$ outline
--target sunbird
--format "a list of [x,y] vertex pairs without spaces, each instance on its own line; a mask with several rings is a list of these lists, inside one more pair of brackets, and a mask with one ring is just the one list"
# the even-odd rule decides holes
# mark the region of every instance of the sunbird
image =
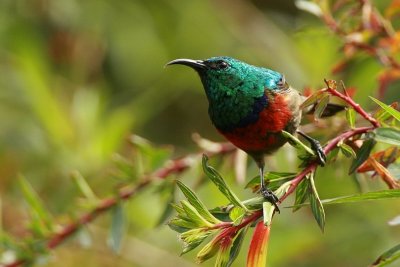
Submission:
[[[205,60],[177,59],[169,62],[165,66],[177,64],[188,66],[192,68],[199,74],[209,103],[208,114],[213,124],[222,135],[237,147],[251,156],[255,161],[259,169],[261,187],[260,192],[266,200],[273,204],[279,212],[278,204],[279,200],[273,192],[266,187],[264,179],[265,156],[274,152],[288,141],[283,134],[282,130],[293,134],[298,133],[309,141],[312,149],[316,152],[318,162],[324,166],[326,159],[322,147],[318,141],[297,130],[300,124],[302,115],[301,105],[306,98],[287,83],[284,75],[270,69],[254,66],[233,58],[225,56],[220,57],[213,57]],[[340,105],[331,104],[324,115],[331,115],[342,109]]]

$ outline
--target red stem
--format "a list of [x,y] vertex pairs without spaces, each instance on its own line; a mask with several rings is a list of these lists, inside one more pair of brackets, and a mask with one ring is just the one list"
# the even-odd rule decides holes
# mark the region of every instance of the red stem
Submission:
[[379,128],[379,122],[369,114],[357,103],[349,96],[341,93],[333,88],[331,86],[328,80],[325,80],[326,85],[327,83],[327,88],[321,90],[326,91],[332,95],[338,97],[343,100],[348,104],[358,113],[364,118],[370,122],[375,128]]
[[[172,174],[180,173],[192,166],[194,162],[193,159],[206,152],[209,156],[229,154],[237,149],[230,143],[222,143],[219,150],[208,151],[204,151],[200,153],[188,155],[184,157],[166,162],[165,165],[151,174],[143,177],[140,183],[133,187],[125,188],[121,189],[116,196],[104,199],[94,208],[90,211],[84,214],[76,220],[65,226],[58,232],[49,238],[46,245],[48,249],[53,249],[58,246],[75,233],[84,225],[89,223],[96,219],[98,215],[101,215],[115,206],[122,200],[127,200],[144,188],[151,184],[154,178],[163,179]],[[5,267],[16,267],[28,263],[29,259],[17,259],[13,262],[1,266]]]

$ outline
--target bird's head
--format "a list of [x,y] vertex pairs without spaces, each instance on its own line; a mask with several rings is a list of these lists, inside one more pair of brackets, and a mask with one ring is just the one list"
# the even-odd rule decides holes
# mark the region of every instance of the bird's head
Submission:
[[189,66],[198,72],[207,91],[208,87],[226,88],[226,90],[232,90],[236,89],[243,90],[251,90],[257,88],[260,92],[267,88],[271,90],[282,90],[288,87],[283,75],[279,73],[269,69],[257,67],[230,57],[222,56],[218,57],[214,57],[204,60],[182,59],[176,59],[166,64],[171,65],[177,64]]

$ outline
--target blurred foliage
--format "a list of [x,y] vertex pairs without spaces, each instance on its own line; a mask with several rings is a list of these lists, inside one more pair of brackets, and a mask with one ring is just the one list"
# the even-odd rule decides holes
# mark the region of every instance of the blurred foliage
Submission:
[[[70,177],[76,169],[85,177],[97,196],[110,195],[111,189],[128,181],[113,173],[112,162],[120,162],[116,151],[142,163],[142,169],[134,169],[134,178],[159,168],[162,161],[141,147],[141,154],[128,141],[131,132],[145,137],[157,144],[174,144],[176,157],[194,149],[190,136],[194,131],[212,140],[222,140],[209,122],[206,99],[194,72],[163,68],[164,64],[174,58],[206,58],[217,55],[229,55],[253,64],[266,66],[284,73],[288,81],[296,88],[321,88],[324,78],[343,79],[347,87],[357,87],[354,99],[364,107],[376,107],[367,96],[375,96],[387,104],[398,100],[398,80],[394,80],[383,94],[378,93],[381,66],[377,59],[365,53],[356,54],[343,73],[331,74],[332,66],[341,59],[343,40],[328,29],[319,18],[297,9],[293,1],[195,0],[190,1],[162,0],[121,0],[112,2],[101,0],[1,0],[0,5],[0,141],[2,228],[17,239],[31,235],[24,229],[30,216],[16,177],[22,172],[27,181],[25,195],[30,194],[29,183],[33,187],[44,206],[50,210],[48,215],[62,225],[93,203],[76,201],[82,193],[82,185],[75,186]],[[378,255],[399,242],[399,226],[390,227],[385,223],[400,213],[400,206],[387,201],[328,207],[327,224],[324,236],[312,222],[312,213],[302,210],[295,215],[285,211],[276,217],[269,247],[269,262],[271,266],[366,266],[375,260]],[[163,213],[169,194],[160,181],[156,186],[164,195],[160,198],[156,188],[146,188],[124,206],[125,214],[121,215],[118,209],[113,212],[117,218],[99,218],[95,225],[89,225],[76,236],[79,242],[69,242],[49,255],[38,260],[45,266],[193,266],[191,256],[177,257],[180,246],[175,235],[165,227],[155,227]],[[361,174],[353,174],[350,180],[347,173],[349,160],[337,160],[329,168],[319,169],[316,185],[322,198],[354,193],[361,189],[379,189],[383,186],[376,181],[368,182]],[[218,191],[203,180],[198,166],[176,177],[196,186],[206,205],[226,204]],[[296,167],[293,149],[285,147],[268,161],[272,170],[291,172]],[[125,234],[117,255],[104,246],[109,225],[116,225],[115,233],[119,234],[122,226]],[[224,177],[234,177],[231,165],[236,155],[231,155],[226,160],[214,159]],[[229,183],[240,198],[252,194],[231,179]],[[317,133],[329,139],[335,121]],[[377,8],[383,12],[392,1],[376,1]],[[158,156],[161,160],[170,157],[171,149],[166,147]],[[245,264],[245,255],[240,254],[237,260],[238,267]],[[255,164],[249,163],[249,174],[256,173]],[[120,226],[118,216],[124,216],[128,223]],[[395,28],[399,26],[396,16],[392,14]],[[1,259],[14,256],[6,251]],[[33,242],[31,246],[40,251],[40,245]]]

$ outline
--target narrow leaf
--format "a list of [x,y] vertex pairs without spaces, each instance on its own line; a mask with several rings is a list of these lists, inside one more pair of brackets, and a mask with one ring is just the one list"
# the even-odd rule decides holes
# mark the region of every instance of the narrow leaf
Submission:
[[201,263],[208,259],[212,258],[218,251],[219,248],[218,237],[219,239],[218,235],[215,237],[201,249],[198,253],[196,257],[198,263]]
[[318,103],[315,109],[315,113],[314,113],[316,118],[321,118],[324,111],[328,104],[330,99],[330,95],[328,94],[326,94]]
[[289,141],[289,143],[297,149],[306,153],[307,154],[314,156],[315,155],[314,151],[307,146],[299,140],[299,139],[288,132],[284,131],[282,131],[282,133]]
[[121,203],[119,203],[113,208],[111,213],[112,219],[110,231],[108,240],[108,244],[115,253],[117,253],[120,251],[121,243],[124,232],[124,219],[125,221],[124,211]]
[[391,263],[399,259],[400,259],[400,244],[397,245],[386,251],[370,266],[373,267],[379,267],[386,266]]
[[382,108],[387,112],[393,116],[397,121],[400,121],[400,112],[388,105],[370,96],[371,99]]
[[242,208],[247,211],[247,208],[242,204],[240,200],[227,185],[224,180],[218,172],[212,167],[208,165],[208,157],[205,155],[203,155],[202,163],[203,169],[208,178],[214,183],[217,187],[233,205],[238,206]]
[[[38,195],[34,190],[27,180],[21,175],[19,178],[19,184],[25,199],[30,208],[30,212],[32,213],[33,217],[33,223],[37,226],[39,231],[43,233],[45,230],[50,231],[52,230],[52,221],[50,213],[46,209]],[[39,229],[42,225],[46,229]]]
[[322,98],[326,93],[325,93],[322,91],[317,91],[306,99],[301,105],[301,109],[303,109],[309,106],[314,104]]
[[[269,187],[273,187],[273,184],[280,182],[284,182],[293,178],[296,176],[296,173],[284,172],[269,172],[265,174],[265,180]],[[248,182],[245,188],[252,188],[256,187],[260,185],[260,177],[256,176]]]
[[296,190],[295,202],[294,204],[293,211],[297,211],[301,206],[298,204],[302,204],[307,200],[308,196],[309,183],[307,180],[309,179],[303,179],[297,187]]
[[400,131],[393,128],[379,128],[375,130],[375,138],[377,141],[393,145],[398,146],[400,146]]
[[220,223],[221,221],[214,217],[209,211],[203,203],[192,190],[181,182],[177,181],[178,186],[189,202],[189,203],[193,205],[196,210],[207,220],[212,223]]
[[349,158],[354,158],[354,160],[357,156],[354,150],[348,145],[344,143],[342,143],[338,145],[341,151],[345,156]]
[[396,189],[398,190],[384,190],[369,192],[361,194],[357,194],[329,199],[323,200],[322,203],[325,204],[334,204],[349,203],[367,201],[373,200],[388,199],[400,198],[400,190]]
[[233,242],[232,246],[230,250],[230,255],[229,260],[227,266],[228,267],[232,266],[233,263],[239,254],[241,248],[248,229],[248,227],[242,228],[235,238]]
[[239,225],[241,222],[246,213],[246,211],[240,207],[235,206],[231,211],[230,210],[229,216],[232,221],[234,225]]
[[261,220],[256,226],[253,235],[250,245],[247,258],[247,267],[265,267],[266,263],[268,242],[270,233],[270,226],[266,226]]
[[181,254],[182,255],[194,249],[200,245],[205,239],[216,231],[217,230],[208,230],[200,228],[196,228],[184,232],[179,236],[182,241],[184,242],[184,246],[183,250]]
[[354,172],[369,156],[376,142],[374,139],[369,139],[365,141],[364,141],[362,146],[361,147],[356,153],[356,157],[353,161],[350,168],[349,173],[350,174]]
[[313,175],[311,175],[309,179],[308,178],[310,189],[311,187],[311,192],[309,195],[310,203],[312,212],[322,232],[324,231],[325,221],[325,214],[322,203],[321,202],[316,189],[313,177]]
[[350,107],[346,108],[346,119],[351,129],[355,128],[355,125],[356,113],[354,109]]
[[263,211],[263,221],[264,225],[268,226],[271,225],[272,221],[272,218],[274,213],[275,207],[272,203],[265,201],[262,203]]
[[84,177],[77,171],[73,171],[75,172],[72,172],[71,176],[78,188],[81,192],[88,200],[93,202],[97,202],[98,198],[97,197],[92,190]]
[[194,222],[199,226],[204,226],[211,227],[214,225],[210,223],[203,217],[201,215],[190,203],[182,199],[181,204],[186,213],[188,218]]

